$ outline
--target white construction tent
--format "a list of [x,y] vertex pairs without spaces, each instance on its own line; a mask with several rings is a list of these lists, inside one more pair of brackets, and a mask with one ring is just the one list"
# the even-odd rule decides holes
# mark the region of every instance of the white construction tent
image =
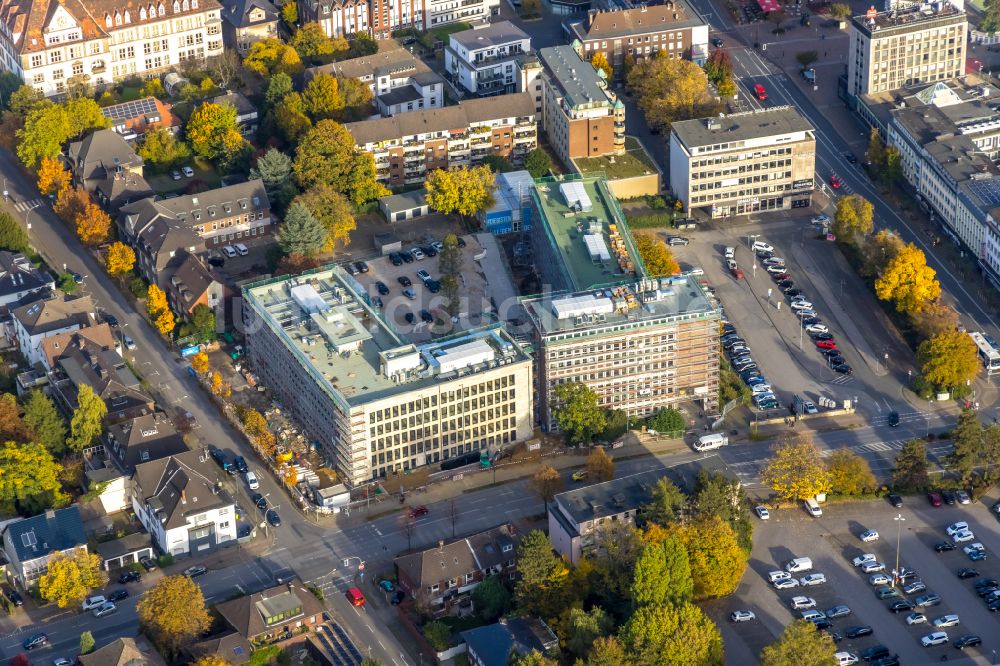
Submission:
[[603,236],[595,234],[588,234],[583,236],[585,242],[592,261],[599,262],[610,260],[611,256],[604,239]]
[[559,184],[560,191],[566,201],[567,206],[575,210],[582,212],[590,212],[593,208],[593,204],[582,182],[577,181]]

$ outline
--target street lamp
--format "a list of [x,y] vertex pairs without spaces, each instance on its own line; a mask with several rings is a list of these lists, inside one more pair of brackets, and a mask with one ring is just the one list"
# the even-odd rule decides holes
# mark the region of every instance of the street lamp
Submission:
[[899,562],[900,542],[901,528],[902,524],[905,520],[900,513],[894,519],[897,525],[896,561],[893,578],[893,586],[897,582],[899,570]]
[[750,247],[752,252],[753,241],[761,236],[758,234],[748,234],[748,247]]

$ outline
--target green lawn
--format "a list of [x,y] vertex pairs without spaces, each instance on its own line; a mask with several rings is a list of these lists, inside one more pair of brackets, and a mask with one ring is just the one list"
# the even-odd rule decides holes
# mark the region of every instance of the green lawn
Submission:
[[622,155],[608,156],[593,158],[581,158],[574,160],[581,173],[605,172],[609,180],[621,179],[644,175],[648,173],[656,173],[656,168],[651,159],[641,148],[640,144],[632,137],[626,137],[626,153]]
[[184,190],[193,180],[199,180],[205,183],[208,189],[213,189],[219,187],[222,179],[210,161],[195,157],[190,165],[195,170],[195,176],[191,178],[182,177],[176,181],[172,179],[170,173],[149,175],[146,179],[152,189],[160,195],[164,195],[176,192],[182,194]]

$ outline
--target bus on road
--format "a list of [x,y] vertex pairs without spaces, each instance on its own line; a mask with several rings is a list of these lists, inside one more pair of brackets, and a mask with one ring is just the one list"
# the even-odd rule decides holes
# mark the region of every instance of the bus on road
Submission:
[[986,338],[981,332],[970,332],[969,335],[973,340],[977,347],[978,353],[985,367],[988,376],[998,373],[1000,373],[1000,353]]

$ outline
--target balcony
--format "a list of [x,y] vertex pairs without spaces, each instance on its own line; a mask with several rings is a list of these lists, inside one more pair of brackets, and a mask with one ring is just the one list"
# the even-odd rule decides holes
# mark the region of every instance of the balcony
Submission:
[[452,134],[448,137],[449,141],[455,141],[464,140],[469,137],[469,132],[462,132],[464,133]]

